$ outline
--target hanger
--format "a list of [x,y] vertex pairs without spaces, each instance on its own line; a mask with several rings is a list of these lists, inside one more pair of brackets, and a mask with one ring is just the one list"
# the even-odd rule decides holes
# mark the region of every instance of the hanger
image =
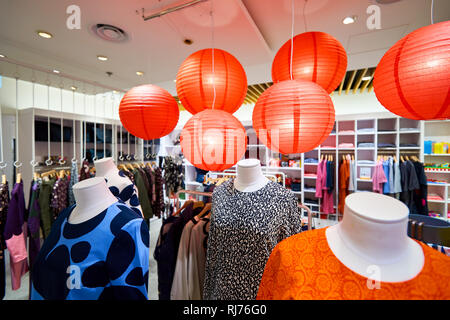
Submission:
[[207,203],[204,207],[202,211],[196,216],[195,217],[196,220],[198,220],[204,216],[202,215],[204,215],[210,212],[211,210],[211,203]]
[[34,172],[33,175],[33,180],[36,181],[40,178],[40,174],[38,172]]
[[409,160],[409,158],[406,154],[405,157],[408,162]]
[[22,179],[21,173],[19,171],[16,176],[16,183],[20,183]]
[[4,174],[2,174],[2,184],[6,184],[7,182],[6,175]]
[[396,163],[397,161],[396,156],[394,154],[393,158]]
[[185,201],[182,207],[174,213],[173,212],[172,216],[176,216],[180,214],[181,212],[182,211],[190,204],[194,202],[193,200],[188,200],[186,201]]
[[134,169],[134,168],[132,164],[130,163],[127,164],[128,170],[129,168],[132,172]]
[[353,162],[354,160],[354,155],[351,155],[351,158]]
[[65,171],[64,170],[60,170],[58,174],[58,177],[61,179],[65,177]]

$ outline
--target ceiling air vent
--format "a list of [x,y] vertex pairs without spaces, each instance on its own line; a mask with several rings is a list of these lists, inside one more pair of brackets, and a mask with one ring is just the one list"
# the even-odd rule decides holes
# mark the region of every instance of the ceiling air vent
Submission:
[[128,36],[126,32],[120,28],[107,24],[97,24],[92,26],[92,30],[96,35],[102,39],[107,41],[118,42],[123,42],[127,40]]

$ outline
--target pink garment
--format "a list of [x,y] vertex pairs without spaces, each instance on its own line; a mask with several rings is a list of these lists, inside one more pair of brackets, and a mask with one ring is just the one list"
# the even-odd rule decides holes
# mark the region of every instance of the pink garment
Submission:
[[18,235],[13,235],[10,239],[5,240],[8,250],[10,254],[10,265],[12,290],[16,290],[20,288],[21,284],[21,278],[25,273],[29,271],[28,260],[27,261],[28,256],[26,246],[26,231],[27,225],[25,221],[23,228],[24,232]]
[[324,194],[322,202],[322,209],[321,211],[325,214],[330,214],[334,213],[334,192],[330,193],[329,193],[328,190],[324,191]]
[[373,171],[372,179],[373,191],[379,193],[383,193],[383,183],[387,182],[387,179],[383,169],[382,162],[383,161],[378,161],[374,168],[374,173]]
[[325,164],[326,164],[325,160],[322,160],[318,165],[317,170],[316,189],[316,191],[315,196],[318,198],[322,198],[322,187],[325,183],[326,186],[326,171],[324,165]]
[[322,202],[321,211],[322,213],[327,214],[334,213],[333,203],[334,203],[333,197],[333,193],[328,193],[328,190],[326,186],[327,174],[326,166],[327,162],[326,160],[323,160],[319,163],[317,171],[316,188],[316,198],[322,198]]
[[352,143],[341,143],[337,146],[340,148],[354,148],[354,144]]

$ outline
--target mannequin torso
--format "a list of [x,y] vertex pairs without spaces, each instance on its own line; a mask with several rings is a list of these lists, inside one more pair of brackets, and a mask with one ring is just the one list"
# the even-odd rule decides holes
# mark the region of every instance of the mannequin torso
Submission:
[[329,247],[338,260],[351,270],[360,275],[368,278],[372,275],[374,265],[379,268],[379,280],[383,282],[400,282],[412,279],[422,270],[425,260],[423,251],[419,244],[407,236],[408,208],[398,200],[384,195],[372,193],[353,193],[346,198],[343,220],[338,224],[328,228],[325,233]]
[[104,179],[98,177],[84,180],[74,185],[73,188],[74,195],[76,202],[76,206],[68,218],[68,222],[72,224],[78,224],[86,221],[96,216],[110,206],[118,201],[116,197],[111,193]]
[[242,192],[254,192],[263,188],[269,181],[262,173],[260,161],[256,159],[246,159],[240,160],[237,164],[237,176],[234,182],[234,188]]

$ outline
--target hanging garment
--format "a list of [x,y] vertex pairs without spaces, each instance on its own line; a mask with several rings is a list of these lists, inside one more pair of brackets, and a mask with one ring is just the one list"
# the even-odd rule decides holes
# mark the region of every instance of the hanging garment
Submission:
[[123,171],[115,171],[103,177],[104,178],[109,189],[113,195],[122,201],[126,204],[133,210],[137,212],[141,216],[143,216],[142,209],[140,205],[138,189],[124,173]]
[[316,188],[315,196],[318,198],[322,198],[323,194],[323,186],[326,185],[326,161],[324,160],[322,160],[318,165],[317,171]]
[[134,178],[134,174],[132,172],[125,170],[120,170],[121,174],[122,174],[128,177],[133,183],[134,185],[135,183]]
[[382,166],[384,174],[386,178],[386,182],[383,185],[383,192],[384,194],[388,194],[391,193],[390,190],[390,185],[389,181],[390,179],[389,172],[389,161],[385,160],[387,161],[382,161]]
[[49,234],[53,222],[52,213],[50,205],[53,188],[54,184],[55,184],[56,180],[55,178],[51,178],[47,181],[43,180],[40,187],[39,198],[39,205],[41,212],[41,222],[44,240]]
[[139,197],[139,202],[141,206],[142,212],[145,219],[150,219],[153,215],[150,200],[148,197],[148,182],[146,178],[145,173],[140,170],[136,168],[133,170],[134,180],[138,191]]
[[27,225],[25,221],[25,202],[23,188],[23,181],[15,184],[11,193],[11,201],[10,199],[4,232],[5,241],[10,255],[10,262],[12,290],[16,290],[20,288],[21,284],[21,277],[29,270],[28,263],[28,255],[26,245],[27,229]]
[[206,218],[203,218],[192,228],[189,246],[188,270],[189,298],[191,300],[202,300],[203,296],[203,292],[205,275],[206,255],[209,230],[210,219]]
[[324,185],[322,186],[323,194],[323,198],[322,202],[321,213],[326,214],[334,214],[334,191],[333,193],[334,185],[334,163],[331,161],[325,161],[324,168]]
[[214,189],[213,196],[211,222],[208,240],[203,299],[208,300],[242,300],[255,299],[264,268],[270,253],[277,243],[294,234],[301,232],[301,215],[296,198],[293,193],[274,182],[270,181],[262,188],[254,192],[242,192],[234,189],[234,179],[230,179]]
[[170,299],[173,300],[190,300],[189,295],[189,285],[188,281],[189,265],[189,251],[191,232],[194,227],[198,222],[194,217],[184,226],[180,240],[177,256],[176,264],[173,281],[172,283]]
[[401,177],[400,166],[399,162],[396,161],[394,164],[394,193],[397,194],[402,192]]
[[373,192],[382,193],[383,191],[383,184],[388,181],[387,180],[383,169],[383,165],[381,160],[379,161],[378,161],[374,168],[374,171],[372,177],[372,186]]
[[52,208],[52,222],[55,221],[60,212],[65,209],[68,205],[68,189],[69,183],[68,178],[64,177],[62,178],[58,178],[55,183],[52,190],[50,207]]
[[80,170],[79,181],[80,181],[91,178],[90,170],[89,165],[89,164],[88,160],[84,160],[81,166]]
[[402,192],[400,195],[400,200],[406,204],[410,210],[415,206],[413,198],[414,196],[413,194],[415,190],[420,188],[419,180],[418,180],[415,168],[411,161],[403,161],[400,165],[401,174]]
[[69,206],[75,204],[75,200],[73,192],[73,187],[79,180],[78,176],[77,163],[73,163],[72,161],[71,167],[70,180],[68,188],[69,196],[68,194],[69,202]]
[[296,235],[279,244],[273,251],[266,266],[259,290],[257,298],[263,300],[307,299],[320,300],[324,299],[339,300],[425,300],[450,299],[450,272],[450,259],[444,255],[418,241],[425,255],[425,263],[421,272],[411,280],[400,282],[381,282],[379,289],[369,289],[366,278],[352,271],[336,258],[327,243],[326,228],[321,228]]
[[67,221],[75,206],[70,207],[61,212],[54,224],[50,234],[44,243],[40,252],[33,270],[31,300],[147,300],[149,261],[149,233],[148,224],[134,211],[119,200],[94,217],[84,222],[77,224],[71,224]]
[[180,188],[181,190],[184,183],[184,176],[182,172],[182,160],[177,157],[166,156],[164,159],[164,177],[167,196],[176,193]]
[[5,229],[8,210],[9,202],[10,201],[8,184],[7,182],[4,184],[0,184],[0,300],[2,300],[5,294],[6,284],[5,261],[5,251],[7,248],[4,235],[4,231]]
[[427,186],[427,178],[425,173],[423,164],[417,161],[412,162],[419,184],[419,188],[413,191],[413,205],[410,209],[410,214],[415,214],[428,215],[428,208],[427,199],[428,195]]
[[40,220],[41,222],[40,212],[39,199],[40,185],[38,181],[33,181],[30,190],[29,202],[28,207],[28,217],[27,222],[29,241],[28,253],[29,255],[29,264],[30,270],[32,273],[32,268],[35,262],[37,256],[40,250]]
[[159,300],[170,300],[170,295],[175,271],[179,245],[184,226],[186,225],[188,221],[201,212],[203,208],[199,207],[195,209],[193,203],[189,203],[186,207],[178,216],[171,216],[163,221],[154,253],[154,257],[157,262],[158,276],[158,288]]
[[395,180],[394,173],[394,169],[393,158],[391,157],[390,156],[388,161],[389,163],[389,175],[388,179],[389,185],[389,193],[393,194],[395,190],[394,181]]
[[338,208],[338,212],[342,214],[344,213],[345,199],[346,197],[349,193],[348,189],[349,185],[350,172],[349,165],[349,161],[345,160],[343,160],[340,165],[339,168],[339,187],[338,191],[339,197]]
[[159,218],[163,214],[164,210],[164,189],[163,191],[164,182],[161,168],[157,167],[156,169],[155,167],[155,201],[153,209],[153,213]]
[[349,160],[349,180],[348,191],[355,191],[357,186],[357,178],[355,166],[355,161],[353,160]]

